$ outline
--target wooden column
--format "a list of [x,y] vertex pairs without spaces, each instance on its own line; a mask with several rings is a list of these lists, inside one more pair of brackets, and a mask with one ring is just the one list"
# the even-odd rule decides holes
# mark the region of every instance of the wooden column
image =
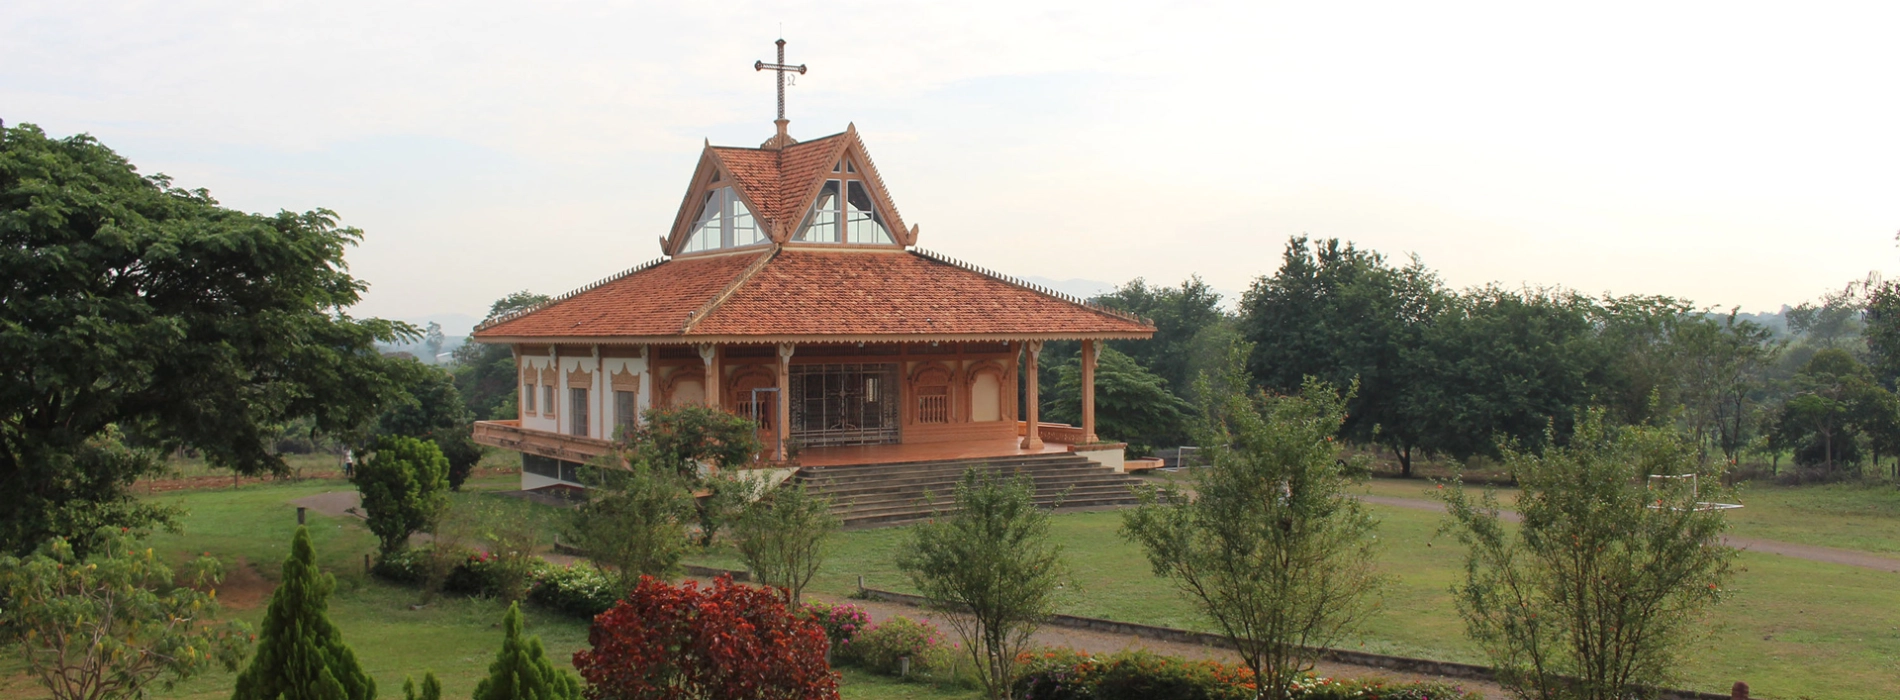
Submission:
[[775,416],[775,428],[778,440],[777,451],[777,459],[781,461],[787,459],[786,445],[789,438],[789,362],[794,352],[795,346],[791,344],[778,344],[777,401],[777,410]]
[[1043,346],[1043,341],[1028,341],[1026,345],[1025,401],[1024,401],[1026,433],[1021,443],[1022,448],[1029,450],[1039,450],[1045,447],[1039,433],[1039,408],[1038,365],[1040,352]]
[[717,346],[709,344],[698,345],[698,351],[705,366],[705,379],[706,405],[711,408],[720,408],[720,372],[717,360]]
[[1083,340],[1082,344],[1081,369],[1081,404],[1083,443],[1099,442],[1096,432],[1095,411],[1095,386],[1094,375],[1099,353],[1100,340]]

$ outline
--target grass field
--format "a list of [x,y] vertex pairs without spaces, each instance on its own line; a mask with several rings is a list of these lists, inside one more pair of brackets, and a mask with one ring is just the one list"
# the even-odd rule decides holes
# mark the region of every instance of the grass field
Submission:
[[[1756,554],[1743,554],[1730,600],[1717,615],[1707,650],[1684,671],[1696,690],[1723,690],[1734,680],[1746,680],[1761,697],[1882,698],[1900,695],[1900,575]],[[321,564],[340,580],[331,613],[387,697],[398,694],[404,676],[433,668],[443,679],[449,696],[465,696],[482,675],[498,644],[501,607],[492,601],[449,598],[417,610],[415,592],[372,581],[362,573],[363,555],[374,550],[374,541],[357,519],[309,516]],[[338,480],[311,480],[155,495],[153,499],[186,507],[183,533],[155,535],[153,544],[180,557],[210,551],[234,573],[224,594],[235,616],[257,624],[295,526],[293,498],[351,487]],[[1420,510],[1376,506],[1383,542],[1381,566],[1396,579],[1384,598],[1383,609],[1353,646],[1388,653],[1482,662],[1478,651],[1464,639],[1447,590],[1461,572],[1461,553],[1455,542],[1434,536],[1442,515]],[[1076,585],[1065,590],[1062,612],[1178,627],[1208,629],[1188,605],[1152,573],[1141,553],[1120,539],[1116,512],[1058,515],[1054,533],[1065,544]],[[1879,541],[1900,519],[1884,505],[1894,492],[1852,486],[1749,489],[1736,534],[1784,539],[1881,551]],[[893,563],[904,536],[901,528],[844,532],[813,590],[839,596],[853,591],[861,574],[871,587],[910,590]],[[846,672],[847,698],[966,698],[971,694]],[[529,631],[540,635],[561,665],[586,641],[581,622],[530,609]],[[232,676],[215,672],[158,697],[227,698]],[[45,697],[10,659],[0,663],[0,697]],[[1428,484],[1381,479],[1366,487],[1373,494],[1418,497]],[[478,478],[459,499],[498,498],[481,491],[513,487],[512,475]],[[717,551],[695,557],[700,563],[738,567],[730,552]],[[263,577],[241,571],[251,564]]]
[[[1779,698],[1889,698],[1900,695],[1900,575],[1747,552],[1740,557],[1730,599],[1712,622],[1709,644],[1683,671],[1692,689],[1723,693],[1736,680],[1746,680],[1759,696]],[[1375,507],[1383,543],[1381,565],[1395,580],[1384,596],[1383,610],[1350,646],[1383,653],[1482,663],[1482,653],[1465,638],[1447,589],[1462,575],[1462,552],[1453,539],[1434,537],[1443,515],[1414,509]],[[1064,613],[1212,631],[1165,583],[1153,577],[1144,556],[1117,535],[1121,517],[1114,512],[1058,515],[1052,529],[1063,544],[1078,585],[1068,590],[1060,610]],[[893,563],[904,534],[898,528],[843,533],[838,549],[814,583],[814,591],[842,596],[854,590],[860,574],[869,586],[914,593]],[[730,552],[697,556],[699,563],[739,568]],[[1411,491],[1389,495],[1417,496],[1416,482],[1397,484]]]
[[[1783,486],[1750,482],[1738,487],[1735,500],[1745,507],[1727,512],[1732,535],[1900,556],[1900,489],[1889,483],[1842,483],[1821,485]],[[1436,486],[1426,480],[1373,479],[1359,490],[1376,495],[1407,498],[1431,498]],[[1516,501],[1517,489],[1499,488],[1499,500],[1508,506]]]
[[[322,570],[337,576],[337,590],[330,601],[330,614],[377,683],[380,696],[400,698],[403,678],[433,669],[443,681],[445,697],[469,697],[498,649],[502,638],[498,625],[506,607],[492,600],[445,597],[416,610],[417,592],[379,582],[363,574],[363,555],[374,551],[375,540],[356,518],[330,518],[310,512],[306,517]],[[244,620],[257,628],[296,526],[294,507],[287,502],[308,495],[351,488],[341,480],[309,480],[157,495],[154,500],[183,506],[190,512],[182,521],[183,533],[156,533],[150,543],[181,558],[207,551],[221,560],[227,572],[226,586],[219,592],[228,616]],[[846,670],[844,686],[846,698],[870,700],[975,698],[976,694],[896,681]],[[586,623],[529,607],[526,631],[541,636],[553,661],[567,668],[573,652],[586,646]],[[221,700],[229,697],[235,675],[215,670],[153,697],[199,700]],[[17,659],[0,656],[0,698],[45,698],[46,692],[22,671]],[[457,499],[492,498],[504,507],[527,507],[526,502],[484,494],[486,490],[513,488],[519,478],[513,475],[475,480]],[[550,509],[536,507],[544,518]]]

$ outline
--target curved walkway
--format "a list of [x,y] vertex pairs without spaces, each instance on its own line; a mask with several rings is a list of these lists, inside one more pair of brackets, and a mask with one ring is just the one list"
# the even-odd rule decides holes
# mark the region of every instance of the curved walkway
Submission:
[[[1741,550],[1890,572],[1900,573],[1900,559],[1858,551],[1754,538],[1723,536],[1724,543]],[[1360,500],[1372,504],[1411,509],[1445,512],[1445,505],[1433,500],[1371,495],[1356,495]],[[1515,511],[1500,511],[1500,518],[1510,522],[1518,522],[1522,519]]]

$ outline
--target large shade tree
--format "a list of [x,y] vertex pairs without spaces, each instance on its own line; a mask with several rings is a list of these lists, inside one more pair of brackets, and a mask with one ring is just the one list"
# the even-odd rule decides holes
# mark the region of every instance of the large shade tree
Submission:
[[117,449],[108,432],[115,425],[157,447],[194,447],[213,464],[248,474],[288,471],[272,448],[278,425],[306,416],[317,431],[335,434],[366,424],[401,390],[391,363],[375,351],[375,342],[413,339],[412,327],[345,314],[367,286],[347,273],[343,253],[363,236],[327,210],[256,215],[223,208],[205,191],[177,188],[163,175],[144,176],[128,161],[88,135],[54,139],[33,125],[0,129],[0,549],[24,554],[52,536],[67,536],[81,552],[94,545],[100,527],[144,527],[166,521],[169,512],[132,498],[128,486],[159,467],[153,452]]
[[1433,435],[1418,418],[1419,395],[1436,389],[1429,365],[1404,351],[1420,345],[1430,326],[1453,301],[1435,274],[1414,258],[1405,266],[1393,266],[1381,255],[1335,239],[1316,242],[1297,236],[1287,243],[1281,268],[1273,276],[1258,278],[1241,300],[1240,336],[1253,344],[1248,368],[1256,381],[1269,390],[1288,394],[1300,392],[1309,376],[1341,388],[1357,382],[1359,393],[1351,398],[1341,434],[1352,442],[1382,444],[1395,452],[1404,474],[1410,475],[1415,451],[1436,447]]

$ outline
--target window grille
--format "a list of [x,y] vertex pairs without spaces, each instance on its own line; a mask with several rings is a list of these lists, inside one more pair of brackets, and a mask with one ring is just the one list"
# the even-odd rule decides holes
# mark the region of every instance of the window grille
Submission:
[[894,363],[851,363],[847,364],[793,364],[789,373],[792,436],[807,446],[859,445],[896,443],[899,437],[898,398],[896,394],[898,365]]

